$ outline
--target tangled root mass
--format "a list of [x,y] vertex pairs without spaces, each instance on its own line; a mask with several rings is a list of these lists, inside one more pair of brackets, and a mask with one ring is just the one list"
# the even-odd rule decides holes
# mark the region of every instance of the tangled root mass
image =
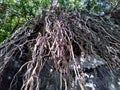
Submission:
[[[111,85],[107,79],[111,79],[111,81],[117,84],[113,85],[118,89],[120,88],[119,83],[119,76],[120,68],[119,70],[120,60],[120,26],[111,21],[111,18],[81,15],[78,11],[72,11],[62,10],[58,9],[58,10],[46,12],[46,14],[41,17],[37,17],[36,19],[26,22],[26,24],[14,33],[0,45],[0,90],[81,90],[88,90],[91,88],[93,88],[89,90],[102,90],[100,87],[111,90],[109,86]],[[93,81],[97,85],[89,87],[87,80],[89,81],[88,76],[95,75],[96,71],[98,73],[96,77],[94,77]],[[100,82],[101,78],[104,78],[103,82]],[[87,79],[85,73],[88,73]],[[105,75],[110,78],[103,77]]]

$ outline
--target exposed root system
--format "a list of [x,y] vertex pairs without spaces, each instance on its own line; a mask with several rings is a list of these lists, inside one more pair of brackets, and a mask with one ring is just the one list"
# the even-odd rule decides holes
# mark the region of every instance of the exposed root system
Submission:
[[[89,56],[89,57],[93,57],[93,60],[98,57],[102,60],[102,64],[97,64],[94,67],[90,66],[89,69],[96,68],[103,65],[112,71],[115,67],[119,67],[120,63],[120,26],[111,21],[111,18],[101,17],[95,17],[82,15],[77,11],[71,11],[63,10],[57,9],[59,10],[46,12],[46,14],[33,20],[28,22],[22,27],[13,34],[6,40],[1,44],[0,49],[0,90],[56,90],[72,90],[72,81],[76,81],[73,83],[77,83],[82,90],[86,90],[85,83],[81,73],[88,69],[87,66],[82,67],[80,63],[84,62],[85,58]],[[50,85],[55,85],[57,89],[49,89],[54,87]],[[72,68],[70,65],[71,61],[73,66]],[[6,86],[5,83],[9,83]],[[56,80],[53,79],[56,78]]]

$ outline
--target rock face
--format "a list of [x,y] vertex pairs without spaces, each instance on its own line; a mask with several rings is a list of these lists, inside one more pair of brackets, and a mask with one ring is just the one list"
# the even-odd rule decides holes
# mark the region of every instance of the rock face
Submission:
[[[120,69],[113,74],[115,74],[114,77],[112,73],[109,73],[110,71],[104,67],[100,67],[100,68],[93,69],[93,71],[89,72],[83,72],[82,75],[83,79],[84,77],[84,81],[86,88],[86,90],[120,90],[120,79],[119,81],[120,77],[120,74],[116,72],[120,72]],[[80,90],[77,88],[78,89],[74,89],[77,87],[74,87],[70,90]]]
[[116,69],[114,69],[115,72],[111,73],[110,70],[105,67],[101,66],[103,67],[96,68],[92,70],[94,71],[88,72],[83,72],[82,75],[84,77],[85,85],[87,89],[88,90],[120,90],[120,85],[119,82],[120,84],[119,78],[120,80],[120,74],[118,72],[120,72],[120,69],[119,69],[116,71]]
[[[86,56],[83,61],[80,61],[80,60],[79,56],[77,59],[79,58],[79,64],[78,62],[77,67],[80,72],[81,77],[83,78],[83,82],[86,88],[86,90],[120,90],[120,68],[118,67],[116,67],[112,68],[112,70],[107,66],[105,60],[97,56],[96,57],[90,56]],[[49,69],[47,65],[45,65],[47,69],[45,70],[43,70],[43,72],[46,71],[47,75],[41,74],[41,76],[43,77],[42,80],[43,81],[45,82],[42,84],[44,88],[41,87],[41,90],[60,90],[60,84],[61,86],[60,79],[61,77],[59,73],[54,70],[54,69],[50,67],[49,66]],[[66,81],[67,81],[68,84],[67,89],[68,90],[81,90],[81,89],[77,81],[77,78],[75,77],[75,73],[73,69],[75,65],[74,66],[74,62],[69,62],[69,68],[71,76],[72,77],[68,77]],[[63,78],[65,78],[63,75],[62,82],[62,90],[67,90],[64,88],[66,88],[65,86],[65,82]],[[81,68],[84,69],[81,73]]]
[[95,67],[101,66],[106,64],[105,60],[101,58],[98,56],[91,56],[89,55],[84,58],[80,58],[82,68],[83,67],[84,68],[89,68],[87,69],[93,68],[97,68]]
[[[88,56],[82,57],[78,56],[76,59],[76,60],[78,67],[77,68],[91,69],[93,69],[99,66],[105,65],[106,63],[106,61],[98,56],[96,55],[97,56],[90,55],[86,55]],[[73,69],[74,67],[74,63],[71,59],[69,63],[69,68]]]
[[[116,67],[112,69],[112,72],[106,65],[102,65],[97,67],[92,68],[92,67],[90,68],[84,67],[85,70],[83,72],[79,71],[81,72],[80,75],[82,76],[84,84],[86,88],[86,90],[120,90],[120,68]],[[55,71],[54,68],[52,71],[49,67],[49,69],[45,70],[47,74],[48,75],[42,75],[41,74],[42,80],[44,83],[42,83],[42,86],[40,90],[60,90],[61,82],[60,80],[61,78],[60,74]],[[77,79],[74,74],[75,74],[73,68],[70,69],[70,74],[73,76],[67,78],[69,79],[66,80],[68,84],[67,89],[68,90],[81,90],[81,89],[77,81]],[[62,82],[62,90],[66,90],[65,87],[66,89],[65,84],[64,77],[63,75]]]
[[[81,72],[81,75],[83,79],[86,89],[87,90],[120,90],[120,68],[118,67],[113,68],[113,70],[112,70],[109,68],[108,67],[106,64],[105,60],[101,58],[98,56],[91,56],[89,55],[83,58],[78,57],[77,59],[78,65],[77,63],[77,68],[79,69],[83,68],[84,70],[85,71]],[[80,90],[77,84],[75,84],[75,80],[73,80],[72,84],[72,88],[69,90]],[[69,64],[69,67],[72,71],[75,66],[73,61],[72,60]]]

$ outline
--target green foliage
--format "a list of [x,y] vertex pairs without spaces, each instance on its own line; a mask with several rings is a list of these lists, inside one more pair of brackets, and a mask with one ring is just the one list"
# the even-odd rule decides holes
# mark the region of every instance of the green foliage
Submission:
[[[17,29],[21,26],[28,20],[35,17],[36,16],[41,14],[43,8],[44,9],[49,9],[51,4],[51,0],[1,0],[0,3],[0,31],[1,29],[0,33],[1,37],[0,35],[0,42],[2,41]],[[68,9],[72,9],[76,8],[81,10],[82,11],[86,11],[90,14],[101,14],[101,12],[110,11],[113,9],[117,2],[117,0],[58,0],[58,6]],[[6,35],[3,35],[4,34]]]
[[117,3],[117,0],[59,0],[59,3],[61,7],[64,7],[68,9],[75,8],[79,9],[83,11],[85,11],[85,10],[89,12],[93,12],[97,14],[99,14],[101,12],[109,11],[113,8],[114,8]]
[[4,30],[0,29],[0,42],[1,42],[7,37],[11,34],[10,33]]
[[2,32],[0,32],[0,42],[4,40],[5,38],[9,36],[10,35],[6,33],[10,33],[10,34],[12,33],[21,26],[28,20],[36,16],[37,15],[41,14],[41,10],[43,10],[40,8],[44,7],[45,9],[45,4],[49,5],[48,4],[50,3],[46,3],[44,2],[49,0],[28,0],[30,1],[26,0],[2,0],[0,3],[0,30],[2,30]]

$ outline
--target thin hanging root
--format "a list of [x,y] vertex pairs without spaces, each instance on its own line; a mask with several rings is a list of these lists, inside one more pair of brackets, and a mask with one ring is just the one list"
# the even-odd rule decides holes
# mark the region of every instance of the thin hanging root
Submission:
[[39,79],[40,75],[39,77],[40,72],[43,67],[45,63],[46,62],[42,60],[43,58],[42,53],[43,55],[44,47],[44,39],[40,36],[38,36],[37,41],[37,43],[35,45],[32,56],[32,63],[28,64],[28,67],[26,68],[28,68],[25,74],[25,77],[23,85],[21,89],[22,90],[34,90],[32,89],[37,90],[39,90],[40,81],[39,83],[40,80]]
[[77,63],[75,57],[73,50],[73,48],[71,44],[71,48],[70,52],[71,50],[71,55],[74,62],[75,63],[74,70],[76,76],[75,77],[77,78],[79,85],[81,88],[81,90],[86,90],[86,89],[83,82],[82,76],[81,76],[77,67]]

